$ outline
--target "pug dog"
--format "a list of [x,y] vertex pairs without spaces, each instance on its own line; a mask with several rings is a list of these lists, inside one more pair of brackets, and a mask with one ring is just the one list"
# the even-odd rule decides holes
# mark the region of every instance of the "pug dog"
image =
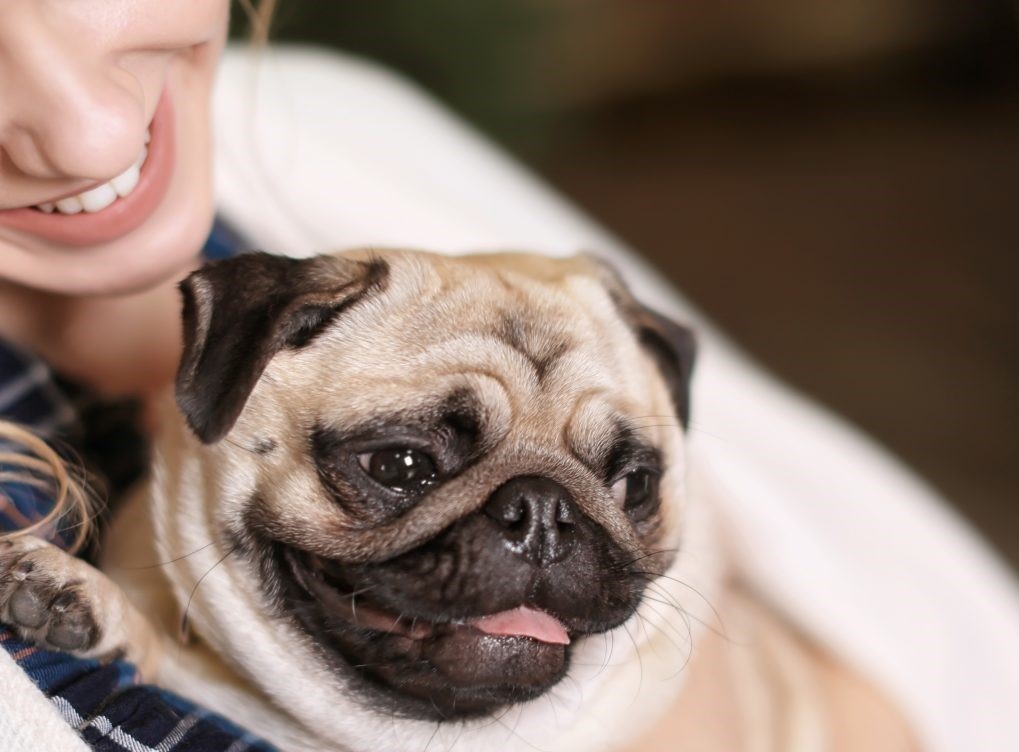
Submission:
[[258,252],[209,264],[182,282],[185,344],[173,398],[166,398],[151,481],[121,509],[104,543],[102,572],[35,538],[11,538],[0,551],[0,617],[34,642],[91,657],[127,656],[146,679],[191,696],[287,750],[399,750],[614,749],[639,733],[669,700],[707,620],[720,566],[709,512],[691,491],[684,451],[696,343],[690,330],[639,304],[613,269],[590,256],[556,259],[522,253],[452,257],[413,251],[363,250],[297,260]]

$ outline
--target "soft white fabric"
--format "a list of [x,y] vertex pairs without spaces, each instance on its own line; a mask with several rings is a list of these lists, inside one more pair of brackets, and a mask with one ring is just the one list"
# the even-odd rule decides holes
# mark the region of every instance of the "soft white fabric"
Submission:
[[560,255],[592,250],[618,263],[644,301],[697,325],[703,346],[696,374],[692,440],[697,454],[726,489],[720,507],[735,540],[736,564],[741,576],[804,630],[873,679],[899,702],[929,751],[1011,752],[1019,747],[1019,595],[1008,571],[936,494],[880,448],[832,416],[781,386],[740,355],[709,323],[628,249],[401,79],[370,64],[325,52],[282,48],[263,52],[258,60],[245,50],[228,53],[216,98],[218,195],[224,213],[263,248],[296,255],[360,245],[420,247],[452,253],[512,247]]
[[6,752],[86,752],[88,747],[55,708],[7,653],[0,649],[0,748]]

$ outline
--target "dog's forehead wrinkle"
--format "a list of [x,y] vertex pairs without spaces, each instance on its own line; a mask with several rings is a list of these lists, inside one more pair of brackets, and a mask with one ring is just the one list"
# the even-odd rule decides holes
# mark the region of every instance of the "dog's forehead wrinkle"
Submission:
[[578,401],[563,428],[563,441],[571,453],[591,468],[603,468],[608,456],[619,436],[622,426],[626,425],[625,409],[621,409],[618,398],[613,394],[600,391],[585,393]]
[[558,360],[573,346],[566,331],[567,327],[553,318],[537,319],[531,311],[525,312],[518,309],[511,309],[502,311],[493,334],[500,341],[519,353],[531,364],[539,383],[543,382]]

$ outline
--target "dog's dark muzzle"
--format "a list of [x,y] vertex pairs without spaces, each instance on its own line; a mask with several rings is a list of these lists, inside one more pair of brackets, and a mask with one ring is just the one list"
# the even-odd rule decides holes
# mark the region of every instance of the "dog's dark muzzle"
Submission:
[[367,564],[343,563],[276,543],[277,561],[284,580],[286,609],[336,660],[339,670],[355,672],[367,686],[383,690],[396,711],[413,717],[458,718],[489,713],[502,706],[538,697],[562,678],[569,664],[570,641],[620,625],[635,612],[646,580],[628,571],[629,557],[604,530],[583,513],[566,488],[546,477],[518,476],[502,484],[476,512],[469,514],[423,545],[383,562]]

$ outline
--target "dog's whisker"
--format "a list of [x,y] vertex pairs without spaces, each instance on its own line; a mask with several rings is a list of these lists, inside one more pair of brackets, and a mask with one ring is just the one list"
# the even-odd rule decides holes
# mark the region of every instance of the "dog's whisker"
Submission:
[[560,729],[560,726],[558,714],[555,701],[551,693],[547,693],[545,696],[549,703],[550,707],[556,727]]
[[[670,592],[660,583],[656,581],[646,581],[647,592],[651,593],[662,600],[671,607],[688,614],[704,626],[721,635],[724,633],[717,627],[694,615],[683,605],[678,597]],[[701,600],[707,604],[712,611],[714,619],[719,625],[719,627],[724,627],[720,620],[720,616],[707,599],[701,596]]]
[[679,548],[669,548],[667,549],[660,549],[644,553],[628,561],[615,565],[611,569],[611,571],[617,571],[624,570],[636,563],[651,557],[666,554],[673,554],[678,552]]
[[655,580],[649,579],[644,581],[646,589],[644,593],[644,598],[649,593],[660,599],[663,604],[675,609],[685,611],[685,607],[681,602],[677,596],[671,593],[658,582]]
[[638,659],[639,677],[638,687],[634,695],[633,701],[636,702],[639,697],[643,685],[644,677],[644,671],[643,658],[638,643],[629,630],[628,625],[624,623],[622,627],[625,632],[633,644]]
[[[683,672],[689,664],[692,657],[693,646],[691,638],[687,640],[686,656],[676,671],[669,675],[666,679],[671,679]],[[650,626],[658,631],[673,644],[677,651],[684,650],[660,627],[662,626],[651,621]],[[642,616],[642,620],[646,621]]]
[[632,574],[644,578],[648,585],[656,585],[654,579],[660,578],[677,584],[695,594],[710,610],[718,627],[709,624],[697,618],[697,621],[712,632],[725,640],[730,641],[729,631],[726,627],[726,621],[722,618],[721,614],[708,597],[695,587],[676,578],[666,575],[659,575],[652,572],[644,572],[640,570],[631,570]]
[[[602,633],[603,644],[604,644],[603,656],[600,664],[586,664],[589,665],[599,665],[601,666],[598,671],[594,674],[594,678],[598,677],[605,669],[608,666],[611,659],[611,655],[610,640],[613,632],[608,632]],[[582,664],[574,663],[574,665],[584,665]]]
[[[382,661],[376,662],[354,664],[350,664],[350,668],[356,669],[382,667],[390,667],[393,665],[393,661]],[[404,660],[400,661],[400,665],[405,666],[428,665],[429,661],[425,659],[418,660]]]
[[162,567],[181,561],[214,545],[216,541],[212,541],[186,554],[183,554],[169,560],[152,564],[137,566],[124,566],[113,563],[108,566],[113,569],[119,569],[125,571],[140,571]]
[[508,730],[507,740],[514,736],[525,744],[538,752],[549,752],[538,746],[518,733],[516,729],[519,724],[523,708],[522,706],[517,706],[518,711],[517,719],[512,728],[503,722],[501,717],[496,719],[499,725]]
[[512,731],[514,736],[518,736],[518,738],[524,738],[518,734],[517,730],[519,726],[523,713],[523,707],[519,708],[514,722]]
[[578,703],[582,703],[584,695],[583,688],[579,681],[574,677],[567,674],[564,678],[571,682],[575,685],[578,699]]
[[[676,610],[686,619],[692,619],[714,634],[729,642],[731,640],[717,612],[708,602],[715,616],[718,626],[707,621],[695,615],[681,605],[675,597],[667,593],[659,586],[654,591],[649,589],[658,584],[653,582],[647,582],[649,590],[660,598],[666,600],[658,600],[654,601]],[[646,595],[642,596],[647,600],[654,600]]]
[[[692,641],[692,632],[691,625],[688,619],[688,614],[681,609],[675,609],[682,620],[683,620],[687,630],[687,634],[685,638],[677,631],[671,620],[665,619],[660,611],[652,605],[650,605],[651,602],[660,603],[659,601],[648,601],[648,608],[665,624],[660,624],[652,622],[642,615],[637,614],[638,618],[644,622],[648,622],[657,628],[668,637],[668,635],[665,631],[666,626],[670,628],[677,639],[681,639],[688,644]],[[679,650],[679,645],[673,642],[674,646]]]
[[441,726],[441,720],[435,723],[435,727],[432,733],[429,737],[425,745],[422,750],[422,752],[427,752],[428,749],[438,733]]
[[[665,607],[674,612],[683,619],[696,621],[706,628],[710,628],[705,622],[690,613],[680,605],[660,598],[645,595],[642,599],[642,603],[650,604],[655,603]],[[649,606],[649,608],[660,614],[657,610]]]
[[646,578],[649,582],[659,578],[665,579],[689,590],[701,599],[704,604],[710,609],[714,617],[724,629],[724,620],[719,612],[707,597],[703,593],[693,586],[673,576],[640,570],[631,570],[632,574]]
[[188,618],[190,606],[198,588],[206,578],[236,550],[238,546],[234,545],[201,576],[196,582],[189,594],[182,618],[179,633],[182,640],[186,637],[188,629]]
[[657,657],[661,659],[662,657],[657,648],[651,640],[651,636],[647,629],[646,619],[641,617],[640,613],[634,613],[637,618],[637,622],[644,634],[644,644],[649,644]]
[[490,721],[488,723],[482,724],[479,728],[485,729],[495,725],[509,712],[511,706],[507,706],[502,712],[501,714],[497,715],[493,714]]
[[465,727],[462,722],[457,722],[457,732],[447,747],[447,752],[453,750],[456,746],[460,738],[464,731]]
[[440,718],[439,725],[441,725],[441,720],[445,720],[446,716],[439,708],[435,701],[434,697],[429,697],[429,700],[438,717]]

